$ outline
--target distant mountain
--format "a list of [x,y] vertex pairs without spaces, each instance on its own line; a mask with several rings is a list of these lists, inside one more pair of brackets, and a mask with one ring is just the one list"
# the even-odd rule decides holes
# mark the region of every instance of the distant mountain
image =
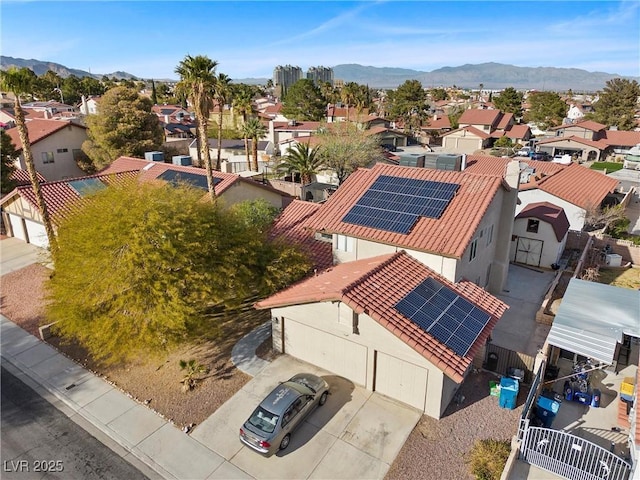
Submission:
[[49,70],[53,71],[63,78],[66,78],[72,75],[79,77],[92,77],[100,80],[105,75],[110,78],[123,79],[131,79],[136,77],[126,72],[117,72],[106,74],[95,74],[82,70],[69,68],[63,65],[57,63],[37,60],[33,59],[24,59],[5,56],[0,56],[0,70],[6,70],[13,66],[20,68],[26,67],[30,69],[39,76],[44,74]]
[[[357,64],[342,64],[334,66],[334,78],[378,88],[394,88],[409,80],[418,80],[426,87],[450,86],[454,85],[465,88],[478,88],[481,83],[486,89],[500,89],[508,87],[519,89],[531,89],[564,91],[571,89],[576,92],[601,90],[609,79],[622,77],[621,75],[577,69],[546,67],[521,67],[497,63],[483,63],[481,64],[468,64],[456,67],[446,67],[428,72],[402,68],[364,66]],[[69,68],[60,64],[32,59],[29,60],[4,56],[0,56],[0,69],[5,70],[12,66],[30,68],[39,76],[51,70],[64,78],[73,75],[80,77],[89,76],[100,79],[105,75],[110,78],[125,79],[138,78],[128,73],[120,71],[106,74],[94,74],[82,70]],[[232,80],[236,83],[257,84],[267,84],[268,78],[245,78]],[[639,81],[640,77],[623,77]],[[155,79],[168,82],[176,80],[164,79]]]
[[[565,91],[569,89],[576,91],[594,91],[602,89],[608,80],[622,77],[621,75],[575,69],[547,67],[520,67],[497,63],[485,63],[474,65],[468,64],[457,67],[446,67],[428,72],[407,69],[365,66],[354,64],[341,64],[333,67],[335,79],[341,79],[347,82],[351,81],[379,88],[394,88],[408,80],[418,80],[426,87],[450,86],[454,85],[466,88],[477,88],[482,83],[484,88],[493,89],[505,88],[549,90]],[[623,77],[638,80],[640,81],[640,77]]]

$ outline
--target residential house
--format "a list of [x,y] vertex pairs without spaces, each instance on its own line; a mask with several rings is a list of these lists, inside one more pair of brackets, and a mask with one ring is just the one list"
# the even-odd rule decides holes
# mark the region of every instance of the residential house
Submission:
[[470,369],[475,356],[481,352],[494,326],[508,307],[502,302],[471,282],[465,281],[454,283],[432,271],[406,252],[399,250],[393,253],[366,257],[334,266],[300,282],[256,304],[257,309],[271,309],[273,340],[274,349],[319,366],[362,386],[413,406],[431,417],[440,418]]
[[420,143],[435,146],[442,146],[442,134],[451,131],[451,126],[449,118],[447,115],[441,115],[435,114],[420,127],[421,133]]
[[562,208],[547,202],[540,202],[527,205],[516,215],[513,230],[511,250],[511,261],[536,267],[553,268],[559,264],[566,242],[570,225],[566,215]]
[[180,105],[153,105],[152,110],[158,117],[160,123],[163,128],[165,136],[165,141],[169,142],[182,139],[194,138],[196,126],[195,119],[195,114],[185,109]]
[[[245,147],[244,139],[223,139],[221,143],[221,171],[228,173],[238,173],[250,171],[250,167],[247,163],[247,159]],[[259,173],[266,173],[269,167],[269,160],[274,151],[272,143],[261,139],[258,143],[258,169]],[[218,139],[208,139],[211,159],[215,162],[217,159]],[[189,146],[189,153],[192,159],[197,159],[199,156],[197,141],[194,139]],[[252,140],[248,139],[249,157],[249,162],[253,162],[252,151]]]
[[339,122],[342,121],[349,121],[362,124],[365,123],[369,120],[369,109],[365,108],[359,109],[354,106],[339,104],[328,104],[327,106],[326,119],[327,123]]
[[[35,119],[26,122],[35,168],[47,180],[52,181],[81,176],[85,174],[78,166],[77,160],[83,155],[81,148],[83,143],[88,137],[85,127],[69,121],[47,120]],[[6,131],[16,148],[18,155],[16,159],[16,166],[20,169],[26,169],[22,148],[22,144],[19,137],[17,128],[13,128]]]
[[609,156],[613,157],[625,155],[635,144],[640,143],[640,132],[634,131],[621,131],[614,129],[607,129],[605,125],[590,120],[586,120],[571,124],[566,124],[550,129],[556,136],[538,141],[538,147],[539,151],[545,151],[553,156],[557,155],[568,154],[581,161],[603,161]]
[[[268,122],[268,133],[267,140],[273,143],[282,156],[285,154],[290,142],[286,142],[292,139],[297,139],[301,137],[309,137],[316,133],[319,128],[323,125],[322,122],[308,121],[298,121],[294,120],[286,121],[276,121],[272,120]],[[285,145],[284,149],[281,145]]]
[[[541,202],[547,202],[563,209],[569,221],[571,230],[581,231],[584,227],[586,212],[596,207],[601,207],[618,186],[618,181],[598,171],[590,169],[575,163],[564,165],[555,163],[529,160],[521,160],[521,176],[516,214],[520,213],[528,205]],[[467,156],[466,171],[479,174],[506,175],[507,167],[510,163],[510,159],[476,155]]]
[[499,110],[487,109],[468,109],[463,112],[459,119],[459,128],[443,134],[443,150],[454,153],[464,153],[471,154],[478,150],[490,148],[497,139],[507,135],[514,143],[525,144],[531,137],[531,132],[528,126],[516,124],[512,113],[504,113]]
[[[47,249],[49,245],[41,212],[38,207],[35,195],[30,183],[19,186],[0,200],[0,206],[2,210],[2,219],[7,231],[8,236],[18,238],[28,243]],[[135,172],[122,172],[117,175],[95,175],[72,179],[68,179],[51,182],[45,182],[41,184],[41,190],[51,220],[56,230],[60,222],[87,193],[103,188],[112,182],[121,180],[125,178],[135,178]]]
[[77,107],[80,112],[84,115],[93,115],[98,113],[99,109],[99,103],[102,96],[89,96],[87,97],[83,97],[82,101]]

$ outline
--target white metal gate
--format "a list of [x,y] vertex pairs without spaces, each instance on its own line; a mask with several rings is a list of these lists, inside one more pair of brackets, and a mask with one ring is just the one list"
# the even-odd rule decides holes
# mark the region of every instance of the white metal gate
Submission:
[[519,237],[517,241],[516,256],[515,260],[516,262],[534,266],[540,266],[542,251],[544,241],[522,237]]
[[528,427],[525,432],[521,450],[521,459],[533,465],[571,480],[626,480],[630,477],[631,465],[626,461],[598,445],[576,436],[562,431],[539,427]]

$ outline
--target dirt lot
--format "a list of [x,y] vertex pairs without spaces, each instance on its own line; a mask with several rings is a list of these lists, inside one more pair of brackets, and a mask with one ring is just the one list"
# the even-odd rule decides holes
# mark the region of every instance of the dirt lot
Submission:
[[[192,346],[171,353],[158,360],[141,360],[132,364],[107,367],[97,365],[83,349],[74,344],[64,344],[55,336],[48,341],[63,353],[111,382],[131,396],[181,427],[202,422],[252,378],[233,367],[230,361],[230,353],[233,346],[243,335],[268,319],[268,311],[252,312],[241,319],[235,319],[225,325],[219,340]],[[38,336],[38,326],[47,322],[43,312],[44,296],[44,282],[51,271],[40,265],[33,265],[0,277],[0,311],[8,318],[34,335]],[[184,375],[178,364],[182,360],[194,359],[209,369],[195,389],[185,394],[182,390],[181,381]]]

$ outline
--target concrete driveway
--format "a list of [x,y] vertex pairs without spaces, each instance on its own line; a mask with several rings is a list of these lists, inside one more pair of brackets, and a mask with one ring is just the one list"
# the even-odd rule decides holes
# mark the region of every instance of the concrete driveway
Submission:
[[34,263],[49,263],[48,251],[25,242],[17,238],[10,237],[0,240],[0,275],[4,275],[13,271],[18,270]]
[[[383,396],[366,390],[341,377],[336,376],[286,355],[277,358],[248,383],[209,418],[193,430],[191,436],[223,457],[234,466],[246,473],[246,478],[267,479],[322,479],[326,478],[339,479],[382,479],[421,416],[422,412]],[[316,409],[294,433],[289,448],[269,458],[265,458],[242,444],[238,438],[239,429],[262,399],[279,383],[300,372],[310,372],[324,377],[331,386],[331,394],[326,404]]]

